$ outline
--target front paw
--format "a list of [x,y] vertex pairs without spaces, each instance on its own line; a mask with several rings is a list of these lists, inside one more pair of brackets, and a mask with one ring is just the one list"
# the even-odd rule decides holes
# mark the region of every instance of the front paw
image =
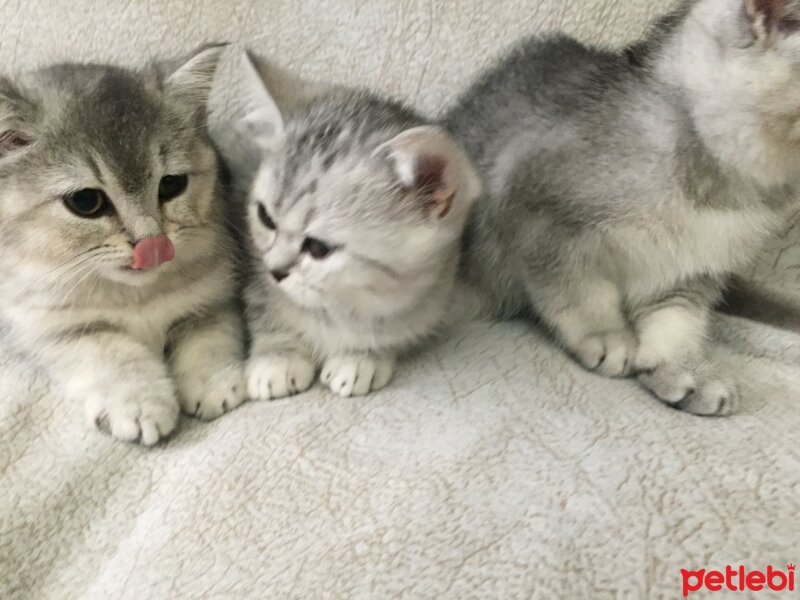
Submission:
[[610,377],[625,377],[631,373],[637,348],[637,341],[635,335],[629,330],[615,330],[589,336],[583,339],[577,346],[574,351],[579,361],[588,369]]
[[671,407],[699,416],[728,416],[737,410],[739,402],[739,394],[735,382],[722,379],[714,376],[705,369],[695,369],[677,364],[665,363],[650,371],[639,373],[639,381],[651,392]]
[[298,394],[307,391],[313,383],[316,370],[315,364],[301,353],[292,353],[257,356],[251,358],[247,367],[247,381],[248,395],[251,399],[264,401],[275,400]]
[[243,368],[241,364],[235,363],[204,372],[197,372],[179,377],[178,381],[181,408],[185,414],[204,420],[213,420],[234,409],[243,403],[245,399],[243,375]]
[[358,396],[363,396],[380,389],[387,385],[393,373],[394,360],[388,358],[371,355],[343,355],[329,358],[323,367],[321,381],[335,393],[343,397]]
[[172,433],[178,423],[179,405],[171,386],[164,385],[162,389],[154,389],[144,382],[141,388],[133,391],[122,392],[118,389],[103,390],[91,394],[85,404],[86,414],[90,425],[118,439],[131,442],[139,442],[147,446],[151,446]]

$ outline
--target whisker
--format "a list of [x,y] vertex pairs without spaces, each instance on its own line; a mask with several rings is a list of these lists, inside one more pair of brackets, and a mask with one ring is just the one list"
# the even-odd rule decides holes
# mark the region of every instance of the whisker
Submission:
[[75,291],[78,286],[90,276],[94,274],[94,270],[90,267],[86,271],[84,275],[78,279],[78,280],[69,290],[63,298],[60,305],[59,304],[58,310],[62,310],[67,300],[71,294]]
[[[93,247],[81,252],[76,255],[65,260],[46,271],[43,275],[33,282],[33,286],[38,287],[43,283],[53,284],[59,280],[60,278],[79,266],[84,264],[102,254],[102,250],[114,247],[110,245],[106,244]],[[49,280],[54,274],[56,279]]]
[[100,281],[100,277],[95,277],[95,279],[84,301],[87,306],[90,302],[90,300],[96,288],[99,281]]
[[52,284],[92,259],[92,256],[85,256],[74,262],[69,262],[69,264],[63,264],[58,270],[52,269],[33,282],[33,285],[37,287],[44,283]]

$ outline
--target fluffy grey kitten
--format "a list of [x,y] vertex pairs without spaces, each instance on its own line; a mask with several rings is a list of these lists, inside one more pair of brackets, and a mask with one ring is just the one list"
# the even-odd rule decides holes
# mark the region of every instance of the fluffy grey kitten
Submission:
[[176,69],[156,68],[139,72],[109,66],[64,64],[25,74],[16,82],[0,79],[0,319],[10,342],[38,357],[69,397],[84,402],[89,422],[120,438],[152,445],[175,429],[180,406],[191,415],[214,419],[244,399],[242,325],[235,309],[231,250],[218,192],[217,159],[204,131],[205,106],[220,48],[208,48]]
[[482,77],[446,117],[447,126],[463,141],[484,180],[486,198],[477,204],[466,240],[465,277],[486,291],[496,312],[509,315],[532,309],[584,366],[614,377],[636,372],[641,382],[663,401],[698,415],[720,415],[732,412],[738,396],[736,382],[716,374],[706,356],[707,320],[726,276],[747,264],[794,203],[800,181],[800,2],[781,0],[701,0],[687,3],[657,25],[644,41],[618,53],[590,48],[566,38],[527,41]]
[[459,243],[472,200],[479,193],[478,182],[463,152],[442,129],[430,126],[406,108],[361,92],[332,90],[283,115],[248,58],[243,59],[249,108],[244,119],[245,130],[259,144],[262,161],[250,193],[249,220],[253,243],[253,264],[246,300],[252,346],[247,371],[249,396],[256,399],[275,399],[306,390],[312,385],[317,365],[322,365],[321,381],[341,396],[364,395],[389,383],[396,356],[435,332],[451,309],[459,258]]

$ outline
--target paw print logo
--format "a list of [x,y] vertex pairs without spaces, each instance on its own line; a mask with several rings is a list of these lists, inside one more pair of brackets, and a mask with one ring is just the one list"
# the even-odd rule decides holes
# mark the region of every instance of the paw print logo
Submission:
[[787,569],[790,571],[795,571],[796,569],[796,564],[792,563],[791,563],[787,565]]

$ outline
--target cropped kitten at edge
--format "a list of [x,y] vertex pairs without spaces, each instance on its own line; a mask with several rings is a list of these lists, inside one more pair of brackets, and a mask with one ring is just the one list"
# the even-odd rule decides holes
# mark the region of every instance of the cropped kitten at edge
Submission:
[[641,383],[666,403],[700,415],[723,415],[733,411],[738,397],[736,382],[718,372],[707,356],[707,320],[727,276],[747,265],[796,204],[800,179],[800,2],[793,0],[699,0],[686,2],[658,24],[642,42],[618,53],[594,49],[564,37],[526,42],[483,76],[445,117],[446,126],[463,143],[483,178],[486,196],[477,205],[466,236],[465,278],[486,292],[487,302],[497,315],[517,315],[532,309],[572,354],[588,368],[613,377],[637,373]]
[[160,65],[138,72],[112,66],[69,64],[53,66],[24,75],[16,83],[0,79],[0,317],[7,340],[38,358],[69,398],[84,402],[89,422],[121,439],[153,444],[176,428],[179,406],[192,416],[215,418],[244,399],[242,322],[234,303],[234,274],[232,254],[218,189],[217,159],[205,133],[205,105],[221,49],[213,46],[201,51],[175,70]]
[[256,399],[275,399],[309,389],[319,364],[323,383],[342,396],[363,395],[387,385],[397,356],[436,332],[452,308],[462,231],[472,200],[479,194],[479,184],[465,155],[442,129],[431,126],[405,107],[360,91],[327,91],[283,114],[247,55],[242,55],[241,75],[246,82],[248,109],[240,125],[249,137],[256,140],[262,160],[250,194],[249,217],[252,245],[252,271],[245,295],[252,345],[247,371],[249,397]]

